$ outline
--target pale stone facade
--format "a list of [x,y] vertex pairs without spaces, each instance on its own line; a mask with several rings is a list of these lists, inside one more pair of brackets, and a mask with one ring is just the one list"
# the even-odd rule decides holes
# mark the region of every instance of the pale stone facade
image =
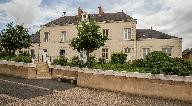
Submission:
[[[170,53],[170,56],[175,57],[182,57],[182,39],[159,32],[151,29],[152,30],[143,30],[144,31],[145,31],[143,35],[141,33],[137,35],[136,23],[137,23],[135,19],[131,18],[130,19],[114,20],[109,20],[108,22],[104,21],[98,21],[98,23],[101,27],[101,32],[106,33],[107,33],[109,39],[106,43],[105,46],[91,53],[97,57],[97,59],[101,57],[110,59],[112,53],[124,52],[128,54],[128,60],[131,60],[138,59],[142,58],[150,52],[155,51],[164,51]],[[75,37],[77,36],[76,24],[75,23],[61,24],[63,25],[58,24],[56,19],[56,21],[55,21],[48,23],[51,25],[45,25],[39,30],[40,34],[39,43],[33,43],[33,46],[29,49],[34,49],[35,51],[35,59],[41,61],[48,61],[46,60],[52,61],[52,60],[57,58],[61,55],[66,57],[70,59],[75,56],[79,56],[79,53],[75,50],[72,49],[69,45],[70,40]],[[117,12],[119,13],[113,13],[116,14],[120,17],[122,14],[127,15],[122,12]],[[150,37],[145,35],[147,31],[154,31],[150,33],[149,32]],[[165,37],[158,36],[158,37],[154,33],[160,34]],[[138,29],[138,33],[140,31],[143,31]],[[66,20],[62,19],[64,20],[62,21],[68,21]],[[60,20],[58,19],[59,22],[62,18]]]

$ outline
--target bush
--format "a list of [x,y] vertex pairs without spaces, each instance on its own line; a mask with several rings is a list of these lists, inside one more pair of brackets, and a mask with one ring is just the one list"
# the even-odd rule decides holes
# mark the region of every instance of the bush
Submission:
[[71,61],[71,65],[77,67],[84,67],[84,65],[83,60],[80,60],[78,56],[74,56],[76,57],[73,57]]
[[99,64],[103,64],[107,63],[106,59],[102,58],[97,59],[99,60]]
[[89,68],[95,67],[97,63],[96,61],[96,57],[94,56],[89,56],[87,59],[86,66]]
[[31,56],[23,55],[19,55],[17,56],[13,59],[13,60],[17,62],[31,63],[32,63],[32,57]]
[[56,59],[55,58],[51,64],[53,65],[57,65],[66,66],[67,64],[67,58],[63,57],[59,57],[61,58]]
[[111,60],[112,65],[113,64],[117,64],[118,63],[122,64],[126,63],[127,58],[127,54],[121,53],[114,53],[113,55],[112,53]]

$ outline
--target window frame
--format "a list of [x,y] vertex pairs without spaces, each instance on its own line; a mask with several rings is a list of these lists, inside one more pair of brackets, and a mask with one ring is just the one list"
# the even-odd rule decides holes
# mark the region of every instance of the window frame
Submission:
[[131,40],[131,28],[124,28],[124,40]]
[[49,41],[49,37],[50,33],[48,32],[44,32],[44,42],[48,42]]
[[[143,59],[146,58],[147,55],[151,52],[150,48],[142,48],[142,55]],[[144,52],[144,50],[145,50],[145,51]]]
[[101,57],[105,59],[108,59],[109,57],[109,48],[102,48],[101,53]]
[[[66,53],[65,49],[60,49],[59,54],[60,57],[65,57]],[[63,53],[63,55],[61,55],[61,51],[65,51]]]
[[[65,31],[61,31],[61,34],[60,39],[61,37],[60,42],[66,42],[67,40],[67,32]],[[65,34],[64,35],[64,33],[65,33]]]
[[[172,48],[170,47],[163,47],[162,50],[162,52],[166,53],[168,56],[172,56]],[[170,53],[169,54],[168,49],[170,49]],[[164,50],[165,50],[165,51],[164,52]]]
[[109,34],[109,29],[103,29],[102,32],[103,36],[107,36],[108,38]]

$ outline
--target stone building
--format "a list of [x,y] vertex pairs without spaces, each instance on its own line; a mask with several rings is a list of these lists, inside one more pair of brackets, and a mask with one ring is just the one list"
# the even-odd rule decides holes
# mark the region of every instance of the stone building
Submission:
[[122,52],[128,54],[128,60],[132,60],[136,59],[143,58],[149,53],[153,51],[162,51],[168,54],[173,57],[182,57],[182,39],[177,37],[173,36],[151,29],[136,29],[137,20],[131,17],[123,12],[111,13],[104,13],[102,8],[100,6],[98,14],[88,14],[84,12],[78,7],[78,14],[75,16],[64,16],[54,20],[42,26],[40,30],[36,34],[34,37],[34,42],[32,47],[30,48],[32,52],[34,58],[39,61],[47,61],[47,60],[51,61],[61,56],[64,56],[70,59],[75,56],[83,55],[83,53],[79,53],[75,50],[71,49],[73,48],[69,46],[69,41],[73,38],[77,36],[76,26],[79,21],[91,18],[96,20],[101,27],[101,31],[103,35],[108,36],[109,40],[107,41],[105,46],[97,50],[92,53],[94,55],[98,58],[102,57],[103,58],[110,59],[111,53]]
[[191,49],[187,48],[189,49],[184,50],[182,54],[182,58],[188,60],[190,60],[191,62],[192,58],[192,47]]

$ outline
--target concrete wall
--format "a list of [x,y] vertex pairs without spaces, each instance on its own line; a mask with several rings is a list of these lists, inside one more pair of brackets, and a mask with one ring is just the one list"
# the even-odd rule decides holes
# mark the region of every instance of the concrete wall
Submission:
[[[54,69],[53,73],[54,79],[56,75],[60,75],[67,76],[67,75],[72,76],[77,78],[77,84],[78,86],[91,88],[105,90],[113,91],[118,92],[122,92],[140,95],[151,96],[168,98],[181,100],[188,101],[192,102],[192,76],[187,76],[167,75],[159,74],[155,75],[148,73],[127,72],[119,72],[111,70],[105,71],[104,71],[97,69],[92,70],[86,69],[74,68],[70,69],[70,67],[66,67],[56,66],[58,67]],[[75,73],[75,76],[71,75],[71,69],[72,71],[73,69],[72,73]]]
[[3,60],[5,61],[0,61],[0,74],[13,76],[18,77],[31,79],[35,79],[36,73],[36,65],[35,65],[31,63],[24,63],[20,62],[18,63],[13,61],[9,62],[11,61],[7,61]]

